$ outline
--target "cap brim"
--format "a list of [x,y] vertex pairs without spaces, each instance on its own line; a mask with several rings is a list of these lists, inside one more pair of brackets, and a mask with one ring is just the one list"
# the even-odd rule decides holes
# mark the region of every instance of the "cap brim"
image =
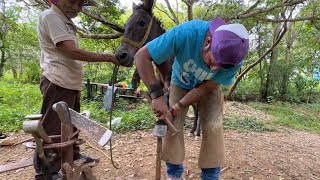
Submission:
[[83,5],[86,6],[98,6],[97,2],[96,2],[92,0],[87,0],[87,2]]
[[[93,0],[86,0],[86,1],[83,6],[98,6],[98,3]],[[52,2],[52,0],[48,0],[49,3],[54,4],[56,4]]]
[[217,18],[213,20],[210,22],[209,28],[212,35],[213,34],[217,28],[221,26],[221,25],[225,25],[225,20],[224,22],[221,18]]

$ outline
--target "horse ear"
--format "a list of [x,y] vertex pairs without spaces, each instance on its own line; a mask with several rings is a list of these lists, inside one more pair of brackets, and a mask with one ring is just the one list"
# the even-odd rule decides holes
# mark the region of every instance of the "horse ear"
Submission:
[[132,11],[134,11],[138,9],[139,8],[138,5],[136,5],[133,1],[132,7]]
[[148,12],[151,13],[154,5],[154,0],[144,0],[144,4],[143,9]]

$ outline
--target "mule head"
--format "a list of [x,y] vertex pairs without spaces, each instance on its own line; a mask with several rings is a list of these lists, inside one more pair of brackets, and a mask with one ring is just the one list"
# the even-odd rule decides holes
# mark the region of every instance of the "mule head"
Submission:
[[133,64],[134,56],[138,50],[150,40],[154,33],[152,29],[154,19],[153,18],[152,7],[153,9],[153,0],[145,1],[143,4],[137,5],[133,3],[132,9],[133,13],[125,23],[125,30],[122,41],[116,53],[116,57],[120,64],[124,66],[131,67]]

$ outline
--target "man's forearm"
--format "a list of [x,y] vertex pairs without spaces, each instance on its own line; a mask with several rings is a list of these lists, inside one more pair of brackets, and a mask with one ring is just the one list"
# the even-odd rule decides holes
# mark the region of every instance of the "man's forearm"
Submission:
[[77,60],[89,62],[111,62],[116,63],[117,61],[115,55],[111,54],[102,54],[86,51],[76,47],[74,41],[69,40],[65,41],[64,41],[57,43],[56,47],[66,55],[71,58],[75,60]]
[[151,86],[158,83],[155,77],[155,74],[152,63],[152,60],[147,48],[145,46],[139,50],[134,57],[136,66],[139,74],[143,82],[148,88],[150,91],[150,86]]
[[211,81],[205,81],[197,87],[188,92],[183,98],[179,101],[183,107],[186,107],[194,103],[198,102],[201,98],[202,97],[206,95],[211,91],[217,87],[218,87],[219,84],[215,83]]
[[72,59],[89,62],[109,62],[114,61],[116,60],[115,55],[111,54],[101,54],[87,51],[80,49],[76,49],[71,51],[68,53],[68,56],[72,58]]

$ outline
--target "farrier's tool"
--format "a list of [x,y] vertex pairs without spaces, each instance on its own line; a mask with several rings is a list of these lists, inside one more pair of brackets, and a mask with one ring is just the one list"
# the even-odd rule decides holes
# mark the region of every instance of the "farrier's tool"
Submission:
[[[66,119],[70,118],[71,120],[72,125],[73,125],[82,132],[83,132],[89,135],[95,140],[102,146],[106,145],[110,139],[112,135],[112,131],[108,129],[80,114],[73,110],[73,109],[69,108],[65,102],[59,102],[53,105],[53,109],[57,112],[61,120],[66,118]],[[64,117],[64,116],[68,116],[69,117]]]
[[161,178],[161,160],[162,142],[162,138],[166,135],[168,126],[172,129],[173,133],[172,136],[177,135],[175,134],[179,133],[177,129],[174,126],[171,121],[167,116],[165,119],[160,119],[156,121],[155,127],[153,133],[153,134],[157,139],[157,148],[156,153],[157,151],[156,158],[156,174],[155,178],[156,180],[160,180]]
[[45,179],[50,180],[52,179],[52,175],[49,167],[49,163],[47,158],[44,152],[43,147],[43,143],[53,143],[53,142],[50,137],[46,134],[40,121],[41,120],[33,120],[29,121],[24,121],[23,124],[23,130],[27,133],[31,133],[35,140],[36,144],[36,151],[37,157],[36,155],[37,160],[39,163],[41,170],[43,173],[45,177]]

